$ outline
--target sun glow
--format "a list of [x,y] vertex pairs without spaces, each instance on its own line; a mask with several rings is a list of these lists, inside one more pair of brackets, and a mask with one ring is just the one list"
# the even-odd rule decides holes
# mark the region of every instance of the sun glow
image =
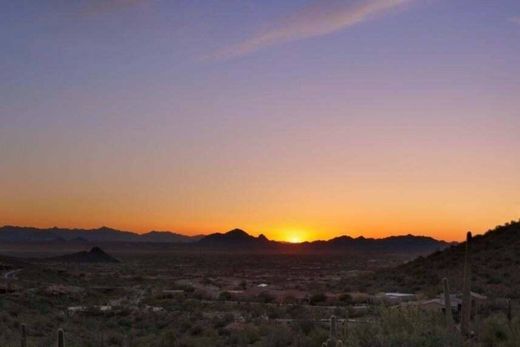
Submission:
[[287,242],[292,243],[300,243],[304,242],[308,240],[308,232],[305,231],[300,229],[286,229],[279,233],[282,237],[280,238]]
[[290,236],[290,237],[288,241],[291,243],[301,243],[302,241],[301,237],[298,235],[294,235]]

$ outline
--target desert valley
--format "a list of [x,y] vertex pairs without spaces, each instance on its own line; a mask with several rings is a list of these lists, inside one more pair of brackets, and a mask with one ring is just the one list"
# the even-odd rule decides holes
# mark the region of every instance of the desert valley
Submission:
[[[0,291],[2,346],[50,346],[57,343],[60,328],[65,346],[319,346],[332,338],[346,346],[420,346],[458,345],[461,341],[465,243],[451,244],[429,238],[409,236],[382,239],[346,238],[302,244],[273,242],[262,236],[254,237],[241,230],[183,239],[178,235],[170,242],[159,240],[135,239],[136,235],[111,229],[77,230],[20,228],[7,226],[0,229],[2,278]],[[520,261],[520,223],[512,222],[474,238],[471,247],[471,319],[468,324],[473,344],[481,346],[515,345],[519,341],[517,307],[519,303],[520,283],[516,270]],[[451,323],[446,322],[443,277],[449,286]]]

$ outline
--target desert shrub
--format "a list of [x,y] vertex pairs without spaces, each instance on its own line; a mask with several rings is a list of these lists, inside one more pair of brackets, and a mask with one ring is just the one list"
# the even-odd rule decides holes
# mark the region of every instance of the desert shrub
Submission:
[[299,301],[292,295],[288,294],[283,297],[283,303],[288,304],[295,304]]
[[311,314],[310,310],[306,307],[302,305],[291,305],[287,307],[286,311],[288,315],[296,319],[308,319],[310,314]]
[[245,346],[254,344],[260,340],[260,336],[259,332],[257,328],[251,325],[245,325],[242,329],[233,331],[230,336],[228,342],[227,340],[227,345],[238,346]]
[[504,314],[500,313],[501,314],[495,314],[485,319],[480,330],[480,337],[479,339],[484,347],[511,347],[520,345],[520,320],[517,318],[510,322],[509,322]]
[[306,320],[303,320],[299,321],[298,325],[299,329],[303,332],[304,335],[309,335],[312,330],[315,329],[315,324],[313,321],[304,319]]
[[234,321],[234,317],[231,313],[227,313],[222,316],[217,317],[214,322],[213,324],[214,328],[218,329],[223,327]]
[[416,309],[412,309],[382,308],[374,322],[366,323],[362,323],[351,326],[347,329],[348,333],[347,346],[363,347],[367,346],[380,347],[412,347],[419,346],[430,347],[450,345],[457,346],[461,344],[460,337],[456,334],[446,329],[443,315],[438,312],[432,312]]
[[327,298],[326,298],[325,294],[321,293],[315,293],[317,294],[313,294],[310,298],[309,304],[314,305],[321,303],[323,303],[325,302]]
[[203,328],[200,324],[195,324],[190,330],[190,334],[193,336],[197,336],[202,334],[204,329]]
[[272,306],[267,306],[266,309],[265,313],[269,319],[276,319],[281,317],[282,316],[281,312],[282,313],[280,308]]
[[275,301],[275,297],[271,294],[267,292],[261,292],[258,296],[258,300],[259,298],[260,302],[267,303],[272,303]]
[[354,301],[351,294],[348,293],[344,293],[340,295],[339,300],[344,303],[346,304],[350,304],[354,302]]
[[269,330],[268,334],[262,342],[261,346],[270,347],[281,347],[290,346],[292,342],[293,338],[292,333],[289,328],[284,325],[280,325],[276,326],[271,326]]
[[510,333],[507,320],[501,315],[494,315],[485,320],[482,329],[481,337],[480,338],[485,346],[497,346],[501,345],[507,341],[509,337]]
[[224,291],[219,294],[219,300],[226,301],[228,301],[232,299],[232,295],[228,291]]

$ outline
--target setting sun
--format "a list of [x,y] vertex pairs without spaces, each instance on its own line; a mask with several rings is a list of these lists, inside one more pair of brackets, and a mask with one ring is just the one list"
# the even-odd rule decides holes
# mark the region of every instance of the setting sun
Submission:
[[301,237],[298,235],[293,235],[289,238],[289,242],[292,243],[301,243],[302,241]]
[[302,229],[290,228],[291,229],[286,229],[282,230],[278,233],[279,237],[279,239],[290,243],[301,243],[307,241],[309,241],[310,236],[308,232]]

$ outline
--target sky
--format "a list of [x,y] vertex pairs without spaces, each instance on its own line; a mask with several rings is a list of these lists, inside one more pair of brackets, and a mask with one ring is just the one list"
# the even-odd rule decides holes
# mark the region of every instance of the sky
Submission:
[[467,230],[479,233],[520,216],[520,3],[516,0],[287,0],[172,1],[148,0],[22,0],[0,2],[0,224],[94,228],[104,225],[129,231],[169,230],[192,235],[239,228],[277,240],[298,241],[330,238],[341,235],[379,237],[412,233],[448,240],[462,240]]

